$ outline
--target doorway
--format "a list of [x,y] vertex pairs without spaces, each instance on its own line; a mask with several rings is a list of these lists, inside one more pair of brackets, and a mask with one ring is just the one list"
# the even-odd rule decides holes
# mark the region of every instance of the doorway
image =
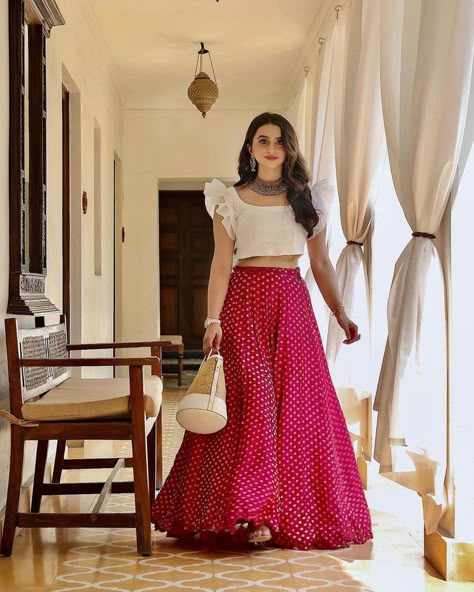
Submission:
[[211,219],[206,210],[202,191],[174,191],[159,191],[159,248],[160,270],[160,314],[162,335],[182,335],[186,351],[201,352],[204,329],[203,322],[207,314],[207,289],[214,245]]

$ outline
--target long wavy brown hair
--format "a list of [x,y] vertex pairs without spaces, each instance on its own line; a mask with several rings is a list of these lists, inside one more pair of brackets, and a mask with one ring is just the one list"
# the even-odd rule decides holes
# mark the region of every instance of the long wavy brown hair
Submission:
[[281,115],[269,112],[265,112],[255,117],[249,125],[239,157],[238,168],[239,180],[234,187],[244,186],[256,177],[257,171],[251,172],[249,145],[250,147],[258,130],[262,125],[273,124],[280,127],[283,147],[287,153],[282,168],[282,176],[284,181],[288,186],[287,198],[294,212],[296,222],[302,224],[308,234],[308,239],[312,234],[313,229],[319,221],[319,217],[312,204],[310,189],[308,185],[310,176],[305,160],[299,149],[296,133],[290,122]]

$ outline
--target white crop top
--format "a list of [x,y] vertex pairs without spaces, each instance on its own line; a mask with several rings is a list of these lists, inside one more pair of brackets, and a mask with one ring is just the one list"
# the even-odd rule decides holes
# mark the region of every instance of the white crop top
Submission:
[[[255,256],[284,255],[302,255],[307,238],[307,232],[303,226],[295,221],[294,213],[291,205],[258,206],[250,204],[242,200],[233,186],[227,188],[224,183],[217,179],[205,184],[205,204],[208,212],[212,218],[216,205],[218,214],[223,217],[223,224],[230,238],[235,241],[234,253],[237,260]],[[319,222],[314,228],[310,239],[315,237],[326,226],[336,187],[329,185],[326,178],[312,185],[311,192],[313,205],[319,216]]]

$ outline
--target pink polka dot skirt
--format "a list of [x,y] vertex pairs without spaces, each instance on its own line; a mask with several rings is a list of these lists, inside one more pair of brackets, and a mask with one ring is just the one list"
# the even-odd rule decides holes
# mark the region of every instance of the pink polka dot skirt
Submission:
[[237,532],[239,523],[268,524],[273,535],[273,542],[287,548],[307,549],[311,548],[334,549],[364,542],[372,537],[370,516],[345,420],[331,380],[318,328],[307,289],[298,269],[243,267],[234,267],[221,316],[223,335],[220,352],[223,356],[227,390],[228,424],[220,432],[210,435],[200,435],[186,432],[170,473],[152,508],[152,520],[157,529],[177,537],[204,532]]

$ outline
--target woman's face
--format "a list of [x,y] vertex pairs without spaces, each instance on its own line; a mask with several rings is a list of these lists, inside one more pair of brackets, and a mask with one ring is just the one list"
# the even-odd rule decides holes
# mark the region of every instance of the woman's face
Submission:
[[258,129],[253,139],[252,145],[249,148],[250,153],[253,154],[260,166],[273,169],[282,166],[286,156],[286,152],[282,142],[280,127],[274,124],[265,124]]

